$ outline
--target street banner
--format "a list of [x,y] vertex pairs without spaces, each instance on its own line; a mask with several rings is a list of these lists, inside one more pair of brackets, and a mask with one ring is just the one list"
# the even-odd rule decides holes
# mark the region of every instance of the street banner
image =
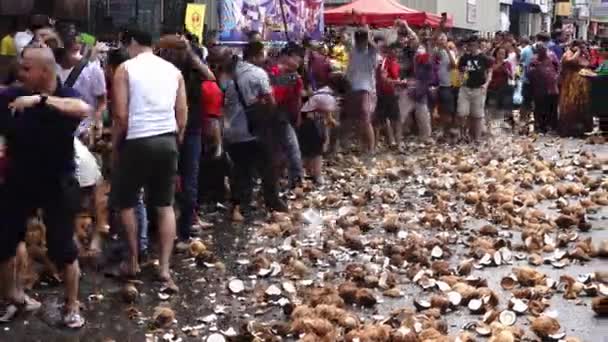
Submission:
[[259,31],[265,41],[284,41],[286,36],[281,8],[282,3],[285,17],[285,22],[289,39],[298,40],[308,36],[315,40],[321,39],[324,30],[323,11],[323,0],[221,0],[220,9],[220,40],[229,43],[243,43],[247,41],[247,33],[253,31]]
[[206,5],[202,4],[191,3],[187,4],[185,19],[184,23],[187,30],[198,38],[200,43],[204,42],[203,41],[203,32],[205,15]]

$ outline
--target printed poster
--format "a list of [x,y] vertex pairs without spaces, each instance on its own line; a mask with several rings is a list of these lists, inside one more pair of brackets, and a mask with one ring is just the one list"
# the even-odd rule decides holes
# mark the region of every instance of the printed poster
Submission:
[[187,30],[198,38],[199,42],[203,42],[203,33],[206,5],[202,4],[189,3],[186,9],[185,22],[185,26]]
[[281,8],[282,4],[290,40],[298,40],[306,36],[316,40],[321,39],[324,30],[323,13],[323,0],[221,0],[220,9],[220,39],[225,42],[242,43],[247,41],[247,33],[251,31],[259,31],[265,41],[285,41],[284,25]]

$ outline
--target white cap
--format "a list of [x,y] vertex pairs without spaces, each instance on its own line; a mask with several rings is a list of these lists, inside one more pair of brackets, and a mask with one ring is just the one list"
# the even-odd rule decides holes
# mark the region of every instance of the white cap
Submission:
[[302,108],[302,112],[308,112],[319,111],[332,112],[337,110],[337,102],[334,96],[328,94],[323,93],[319,94],[315,94],[304,104]]

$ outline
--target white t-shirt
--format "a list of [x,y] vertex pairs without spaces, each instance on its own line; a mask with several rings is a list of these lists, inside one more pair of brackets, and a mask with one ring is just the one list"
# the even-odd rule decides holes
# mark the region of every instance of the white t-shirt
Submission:
[[14,42],[16,50],[18,55],[20,55],[25,46],[26,46],[31,42],[34,37],[34,34],[29,30],[25,30],[27,31],[21,31],[16,33],[14,38]]
[[75,159],[76,169],[76,177],[79,183],[80,187],[87,187],[95,185],[100,180],[102,176],[99,166],[94,156],[82,142],[78,138],[74,138]]
[[372,92],[376,92],[376,67],[378,63],[377,55],[378,55],[377,51],[374,47],[369,47],[361,52],[355,48],[351,49],[349,56],[349,63],[347,69],[346,76],[351,85],[353,91],[362,90]]

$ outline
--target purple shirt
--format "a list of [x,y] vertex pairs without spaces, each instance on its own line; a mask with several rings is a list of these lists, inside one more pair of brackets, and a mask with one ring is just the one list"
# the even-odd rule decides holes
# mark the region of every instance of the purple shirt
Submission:
[[528,74],[528,78],[532,86],[533,92],[535,97],[539,97],[547,95],[554,95],[558,94],[559,62],[558,64],[557,57],[552,53],[548,53],[546,57],[542,61],[536,55],[530,64]]
[[[106,85],[104,73],[98,61],[90,61],[87,65],[77,79],[72,88],[78,91],[81,96],[81,98],[95,110],[97,107],[97,97],[107,94]],[[93,122],[93,116],[94,112],[91,112],[88,117],[81,122],[77,130],[76,134],[79,135],[86,131]],[[72,69],[64,69],[58,66],[58,74],[62,83],[66,81]]]

